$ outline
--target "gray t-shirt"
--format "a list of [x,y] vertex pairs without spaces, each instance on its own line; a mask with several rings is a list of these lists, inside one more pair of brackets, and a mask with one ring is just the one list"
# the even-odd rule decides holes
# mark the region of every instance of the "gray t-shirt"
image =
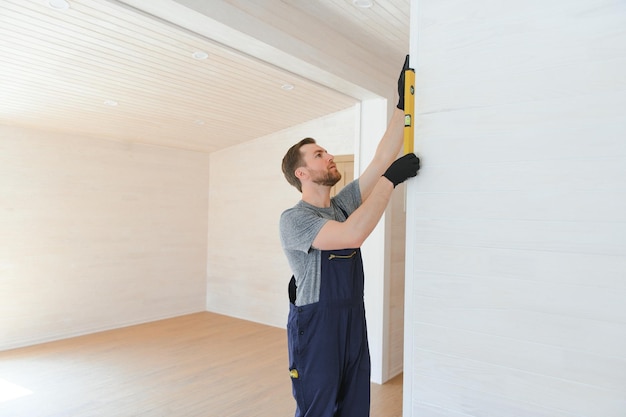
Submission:
[[328,220],[345,221],[346,217],[341,209],[349,215],[361,205],[361,197],[358,179],[350,183],[339,192],[335,197],[331,198],[331,205],[327,208],[316,207],[303,201],[298,202],[294,207],[283,212],[280,219],[280,235],[282,246],[296,280],[297,289],[295,305],[300,306],[314,303],[319,301],[321,277],[321,251],[312,247],[312,243],[321,229]]

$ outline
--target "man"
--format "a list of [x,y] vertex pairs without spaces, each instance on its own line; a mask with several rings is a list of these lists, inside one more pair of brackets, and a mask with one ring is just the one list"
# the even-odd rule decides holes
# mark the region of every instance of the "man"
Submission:
[[288,321],[288,341],[290,368],[294,396],[297,404],[296,417],[369,417],[370,399],[370,360],[363,300],[364,281],[360,247],[381,218],[396,185],[417,174],[420,162],[415,154],[408,154],[394,161],[402,147],[404,124],[404,70],[408,69],[408,55],[398,83],[399,102],[372,161],[360,177],[349,184],[334,197],[330,197],[331,188],[342,178],[333,161],[333,156],[311,138],[304,139],[289,149],[283,160],[282,167],[286,180],[302,193],[302,200],[292,208],[282,213],[280,221],[281,242],[294,275],[290,283],[290,311]]

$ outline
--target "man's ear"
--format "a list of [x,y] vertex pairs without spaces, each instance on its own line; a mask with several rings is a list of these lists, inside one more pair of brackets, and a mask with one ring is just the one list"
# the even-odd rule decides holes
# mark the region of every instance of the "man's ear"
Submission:
[[300,167],[296,169],[295,174],[296,178],[300,179],[301,180],[306,177],[307,173],[305,169],[302,168],[304,167]]

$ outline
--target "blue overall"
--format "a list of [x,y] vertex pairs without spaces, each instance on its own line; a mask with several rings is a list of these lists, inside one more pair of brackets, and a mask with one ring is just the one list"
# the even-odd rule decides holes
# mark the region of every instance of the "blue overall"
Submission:
[[293,277],[290,290],[291,301],[288,322],[288,348],[294,398],[297,404],[295,417],[369,417],[370,399],[370,358],[367,337],[364,303],[364,277],[361,253],[358,248],[321,252],[321,284],[319,302],[297,307],[293,302]]

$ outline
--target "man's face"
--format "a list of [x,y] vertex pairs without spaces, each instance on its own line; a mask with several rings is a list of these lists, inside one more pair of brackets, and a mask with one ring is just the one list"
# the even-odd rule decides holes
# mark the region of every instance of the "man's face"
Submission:
[[333,187],[341,178],[341,174],[337,169],[335,164],[333,161],[334,156],[330,154],[323,148],[316,144],[309,144],[302,146],[301,151],[304,158],[305,166],[304,168],[308,171],[312,182],[321,185]]

